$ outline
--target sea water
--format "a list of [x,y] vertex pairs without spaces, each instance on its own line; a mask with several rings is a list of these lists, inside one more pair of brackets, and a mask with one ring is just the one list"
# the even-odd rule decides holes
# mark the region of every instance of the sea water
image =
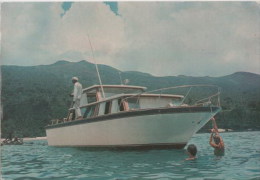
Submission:
[[1,146],[1,169],[2,179],[7,180],[24,180],[49,179],[53,180],[58,179],[62,180],[71,179],[75,180],[80,179],[84,180],[87,179],[112,179],[117,180],[132,179],[136,180],[143,179],[160,179],[164,180],[171,179],[195,179],[193,180],[203,179],[260,179],[260,131],[256,132],[241,132],[221,133],[225,143],[226,148],[225,155],[221,157],[217,157],[213,154],[213,150],[209,144],[209,133],[194,135],[189,144],[193,143],[198,147],[197,160],[185,161],[187,155],[185,149],[179,150],[172,149],[170,150],[115,150],[101,149],[65,148],[49,147],[46,141],[33,141],[25,142],[24,145]]

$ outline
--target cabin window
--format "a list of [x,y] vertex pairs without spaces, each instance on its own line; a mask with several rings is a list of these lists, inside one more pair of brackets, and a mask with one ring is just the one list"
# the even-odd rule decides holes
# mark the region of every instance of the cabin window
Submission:
[[107,103],[101,103],[99,107],[99,111],[98,115],[104,115],[105,111],[105,104]]
[[83,115],[86,113],[87,108],[80,108],[82,116]]
[[172,104],[175,106],[180,106],[182,102],[182,99],[180,98],[176,98],[172,99]]
[[98,116],[98,115],[100,104],[96,104],[95,106],[97,107],[95,107],[94,116]]
[[119,110],[119,106],[117,98],[116,100],[113,100],[112,102],[111,113],[117,113]]
[[109,100],[107,103],[106,101],[105,108],[105,113],[103,114],[109,114],[111,109],[111,102]]
[[80,106],[84,106],[84,105],[88,104],[87,94],[85,93],[83,93],[81,97],[80,104]]
[[87,101],[89,104],[97,101],[97,98],[95,93],[90,93],[88,94],[87,95]]
[[106,98],[111,97],[117,94],[115,93],[110,93],[106,92],[104,93],[106,97]]
[[128,101],[128,105],[130,110],[139,109],[140,109],[140,107],[139,98],[128,98],[127,101]]
[[86,110],[83,116],[85,118],[93,117],[95,115],[95,111],[96,105],[94,105],[86,107]]

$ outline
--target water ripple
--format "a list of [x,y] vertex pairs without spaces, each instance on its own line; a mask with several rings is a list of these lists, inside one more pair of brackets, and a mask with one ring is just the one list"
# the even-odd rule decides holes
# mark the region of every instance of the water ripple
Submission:
[[71,179],[75,180],[96,179],[105,180],[109,179],[113,180],[136,179],[194,179],[259,179],[260,175],[260,143],[258,139],[260,132],[249,132],[235,133],[224,133],[222,134],[226,147],[225,157],[214,157],[213,150],[208,144],[209,134],[198,134],[190,141],[198,147],[198,158],[193,161],[184,161],[187,156],[184,150],[147,150],[143,151],[123,150],[91,150],[84,148],[57,148],[47,146],[47,141],[38,141],[26,142],[26,144],[21,146],[1,146],[1,154],[2,176],[4,180],[25,180],[52,179],[56,180]]

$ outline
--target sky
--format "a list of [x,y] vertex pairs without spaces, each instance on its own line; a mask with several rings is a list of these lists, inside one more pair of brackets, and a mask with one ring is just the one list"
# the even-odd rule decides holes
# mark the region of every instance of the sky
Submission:
[[[201,76],[211,76],[215,77],[227,75],[240,71],[250,72],[260,74],[260,3],[256,2],[166,2],[37,2],[20,2],[2,3],[1,8],[1,65],[14,65],[29,66],[51,64],[59,60],[67,60],[73,62],[84,60],[94,63],[109,65],[122,71],[139,71],[151,74],[155,76],[174,76],[178,75]],[[93,48],[94,58],[92,54],[89,38]]]

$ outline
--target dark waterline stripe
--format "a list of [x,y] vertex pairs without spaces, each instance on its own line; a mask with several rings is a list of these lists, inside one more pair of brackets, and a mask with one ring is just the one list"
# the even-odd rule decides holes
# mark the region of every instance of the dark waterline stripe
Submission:
[[132,117],[139,116],[151,115],[160,114],[182,113],[186,113],[205,112],[215,112],[221,109],[220,108],[220,107],[215,106],[213,107],[185,107],[171,108],[173,107],[167,108],[147,109],[138,110],[130,111],[126,111],[113,114],[104,115],[96,117],[92,117],[87,119],[70,121],[71,122],[66,122],[58,124],[46,126],[45,129],[50,129],[68,126],[76,125],[81,124],[98,122],[103,121],[111,120],[115,119]]
[[180,149],[184,148],[187,143],[158,143],[154,144],[139,144],[121,145],[64,145],[52,146],[55,147],[73,147],[80,148],[88,150],[94,149],[107,150],[142,150],[159,149]]

